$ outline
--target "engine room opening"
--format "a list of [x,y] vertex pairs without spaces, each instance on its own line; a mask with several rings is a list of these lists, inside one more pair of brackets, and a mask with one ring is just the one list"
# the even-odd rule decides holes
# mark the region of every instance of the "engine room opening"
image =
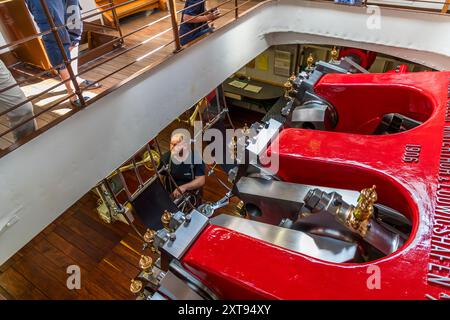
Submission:
[[[283,111],[288,126],[295,128],[341,132],[368,135],[382,135],[403,132],[414,128],[425,122],[433,113],[432,98],[416,89],[405,86],[398,86],[384,83],[382,76],[375,84],[360,80],[366,77],[365,73],[354,74],[349,82],[348,74],[353,72],[347,59],[337,62],[319,62],[311,72],[302,72],[296,77],[291,77],[285,85],[286,92],[285,96],[287,101]],[[390,76],[386,73],[386,79]]]
[[[347,260],[336,260],[335,256],[328,257],[330,262],[353,263],[363,263],[382,258],[399,250],[408,240],[413,229],[414,213],[413,207],[399,211],[390,206],[389,198],[378,196],[376,187],[366,188],[359,192],[355,190],[288,182],[269,178],[241,177],[236,186],[240,198],[245,204],[246,213],[251,220],[300,232],[298,236],[302,233],[314,237],[314,241],[322,245],[308,253],[307,245],[302,244],[304,254],[317,258],[317,250],[327,251],[331,247],[339,247],[343,250],[348,249],[348,245],[352,244],[354,249],[353,255]],[[403,197],[397,193],[394,197]]]

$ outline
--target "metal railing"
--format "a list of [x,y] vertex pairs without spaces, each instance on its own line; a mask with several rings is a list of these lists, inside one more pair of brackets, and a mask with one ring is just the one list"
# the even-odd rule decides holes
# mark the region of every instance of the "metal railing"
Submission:
[[[177,10],[175,0],[168,0],[170,13],[127,33],[123,32],[118,18],[117,9],[137,1],[131,0],[116,5],[113,0],[108,3],[83,13],[81,19],[83,23],[101,27],[109,27],[86,21],[111,11],[114,23],[114,29],[118,31],[119,36],[98,46],[94,50],[102,49],[119,42],[123,45],[127,39],[134,35],[170,20],[171,26],[144,39],[112,54],[108,53],[98,57],[93,61],[80,66],[81,72],[75,72],[72,67],[72,63],[78,60],[80,56],[68,57],[65,51],[59,32],[62,28],[66,28],[69,24],[61,25],[56,25],[51,15],[45,0],[39,0],[42,6],[51,27],[50,30],[45,30],[31,36],[0,46],[0,51],[18,46],[41,37],[52,34],[56,41],[63,58],[63,63],[50,68],[55,71],[61,68],[66,68],[70,76],[67,80],[60,80],[55,84],[28,98],[8,109],[0,112],[0,117],[4,116],[12,111],[38,99],[55,89],[70,82],[74,89],[73,93],[65,95],[22,122],[0,133],[0,139],[29,122],[34,120],[40,116],[53,110],[69,99],[77,97],[80,103],[80,108],[76,108],[26,137],[14,143],[9,147],[0,151],[0,157],[30,140],[50,127],[89,105],[119,87],[126,82],[126,76],[123,81],[105,90],[87,102],[82,93],[96,84],[145,59],[154,55],[164,49],[173,46],[173,54],[184,49],[179,40],[201,29],[203,26],[198,27],[183,35],[179,35],[179,27],[195,18],[179,22],[178,15],[182,14],[183,10],[205,3],[205,0],[188,7]],[[81,89],[77,81],[79,77],[150,42],[154,42],[171,30],[173,34],[173,39],[142,55],[138,58],[132,59],[124,65],[105,75],[95,80],[89,85]],[[234,12],[234,19],[239,18],[239,9],[252,1],[227,0],[214,7],[220,8],[227,4],[234,2],[233,7],[220,14],[215,20],[228,16],[230,12]],[[0,90],[0,95],[15,87],[19,87],[29,82],[39,80],[50,71],[45,70]],[[158,63],[154,62],[145,66],[138,73],[148,69]],[[201,15],[209,13],[210,9]]]
[[[159,138],[164,138],[164,134],[160,134],[146,144],[120,167],[112,172],[109,176],[100,181],[92,191],[99,197],[97,210],[102,220],[108,223],[125,219],[132,227],[141,239],[145,240],[144,236],[136,227],[128,216],[127,211],[133,212],[133,202],[139,198],[147,187],[159,179],[168,195],[174,190],[169,190],[168,184],[181,195],[173,200],[175,205],[182,211],[195,209],[192,200],[198,197],[190,192],[182,193],[170,169],[171,165],[166,161],[173,161],[167,159],[164,152],[170,152],[169,148],[163,149],[159,142]],[[214,100],[209,101],[205,98],[201,99],[192,109],[196,111],[185,121],[178,119],[180,123],[184,123],[184,128],[194,134],[190,144],[191,152],[195,150],[194,142],[196,138],[193,121],[199,121],[202,134],[207,130],[220,122],[234,129],[235,127],[228,112],[223,86],[221,85],[214,90]],[[228,183],[220,179],[216,173],[217,169],[217,163],[211,164],[206,161],[204,164],[207,169],[206,175],[216,180],[224,189],[227,193],[227,198],[233,195]]]
[[[56,25],[50,13],[45,0],[40,1],[49,22],[50,30],[45,30],[31,36],[0,46],[0,51],[13,48],[44,36],[53,35],[63,58],[63,64],[52,66],[51,70],[55,71],[61,68],[66,68],[70,76],[67,80],[60,80],[55,84],[28,98],[8,109],[0,112],[0,117],[6,116],[10,112],[42,97],[46,94],[69,82],[74,90],[46,106],[24,121],[7,129],[0,133],[0,139],[4,139],[9,134],[29,122],[34,120],[47,113],[51,112],[69,99],[78,98],[80,103],[78,108],[74,108],[69,112],[57,118],[40,129],[18,141],[13,142],[9,147],[0,151],[0,157],[10,152],[56,124],[108,94],[139,74],[148,70],[170,55],[176,54],[186,47],[181,45],[181,39],[205,27],[202,25],[182,35],[179,34],[179,27],[191,21],[194,17],[187,20],[179,21],[179,16],[187,9],[199,5],[204,4],[206,0],[201,1],[188,7],[178,9],[174,0],[168,0],[169,6],[169,13],[131,31],[124,33],[118,18],[117,9],[137,1],[131,0],[116,5],[113,0],[94,9],[84,12],[81,19],[83,23],[117,31],[119,35],[93,49],[98,51],[118,43],[122,48],[116,52],[108,52],[80,66],[80,71],[73,70],[72,65],[81,56],[71,57],[67,56],[59,32],[62,28],[66,28],[70,24]],[[80,88],[77,79],[90,71],[94,70],[111,61],[132,52],[149,43],[157,43],[158,47],[145,52],[137,58],[132,58],[122,66],[93,81],[92,85]],[[140,70],[113,85],[89,100],[85,99],[83,93],[91,87],[131,66],[157,54],[172,47],[163,59],[156,60],[144,65],[140,64]],[[215,18],[214,22],[225,17],[232,17],[226,23],[236,20],[243,14],[242,8],[252,2],[252,6],[247,6],[246,11],[251,10],[261,2],[253,0],[225,0],[214,7],[214,9],[229,6]],[[142,36],[139,42],[125,46],[127,40],[132,36],[144,31],[148,31],[152,27],[167,23],[171,25],[154,34]],[[15,87],[19,87],[32,81],[37,81],[47,74],[48,70],[30,76],[14,84],[0,90],[0,95]],[[106,26],[87,21],[100,16],[107,12],[112,12],[113,26]],[[363,5],[393,6],[409,10],[430,10],[421,8],[402,6],[397,6],[374,0],[364,0]],[[413,3],[439,4],[443,5],[442,12],[447,12],[450,0],[441,1],[431,0],[418,0]],[[172,31],[172,40],[158,45],[162,36]],[[207,14],[213,11],[211,9],[199,15]],[[331,0],[311,0],[315,1],[333,1]],[[412,1],[401,1],[407,4]]]

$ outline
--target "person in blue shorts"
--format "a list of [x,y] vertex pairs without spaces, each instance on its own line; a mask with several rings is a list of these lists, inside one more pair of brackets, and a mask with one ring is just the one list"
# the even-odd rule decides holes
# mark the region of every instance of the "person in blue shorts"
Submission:
[[[45,0],[51,16],[55,24],[58,29],[58,33],[63,45],[66,56],[70,59],[78,56],[78,48],[82,35],[83,23],[81,19],[81,8],[78,0]],[[48,33],[42,37],[47,54],[52,65],[58,72],[63,81],[69,79],[70,75],[64,63],[63,55],[61,52],[56,39],[52,33]],[[28,8],[41,32],[45,32],[51,29],[47,16],[41,4],[40,0],[25,0]],[[92,81],[82,79],[78,76],[77,81],[81,89],[88,87],[93,90],[101,85]],[[75,75],[78,73],[78,60],[71,61],[71,66]],[[65,84],[68,95],[73,94],[74,90],[69,80]],[[80,102],[76,96],[72,96],[71,103],[76,106],[80,106]]]
[[212,28],[209,26],[208,22],[216,19],[220,14],[219,9],[206,10],[205,4],[205,0],[186,0],[185,4],[185,8],[182,12],[182,16],[181,20],[179,33],[180,35],[180,41],[181,45],[185,45],[194,40],[205,34],[212,32]]

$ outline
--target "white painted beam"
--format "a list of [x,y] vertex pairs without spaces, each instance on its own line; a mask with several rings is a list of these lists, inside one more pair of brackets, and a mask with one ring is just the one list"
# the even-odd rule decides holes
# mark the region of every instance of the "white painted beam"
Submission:
[[277,10],[271,23],[266,25],[265,32],[271,35],[271,43],[275,44],[290,43],[309,43],[346,45],[369,49],[410,60],[440,70],[450,70],[450,15],[435,14],[371,6],[367,8],[342,5],[337,5],[321,2],[290,0],[282,0],[277,3],[282,9]]

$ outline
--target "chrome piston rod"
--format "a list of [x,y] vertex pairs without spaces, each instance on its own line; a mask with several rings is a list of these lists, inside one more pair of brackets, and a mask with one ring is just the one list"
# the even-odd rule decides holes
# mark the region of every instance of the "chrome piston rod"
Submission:
[[344,202],[341,195],[335,192],[327,193],[317,188],[310,190],[304,199],[305,205],[312,213],[327,212],[333,215],[336,219],[339,222],[345,226],[351,231],[359,235],[367,242],[385,254],[390,254],[398,250],[403,245],[404,241],[399,234],[389,231],[372,218],[369,219],[366,223],[361,226],[356,227],[350,223],[355,211],[356,207]]

